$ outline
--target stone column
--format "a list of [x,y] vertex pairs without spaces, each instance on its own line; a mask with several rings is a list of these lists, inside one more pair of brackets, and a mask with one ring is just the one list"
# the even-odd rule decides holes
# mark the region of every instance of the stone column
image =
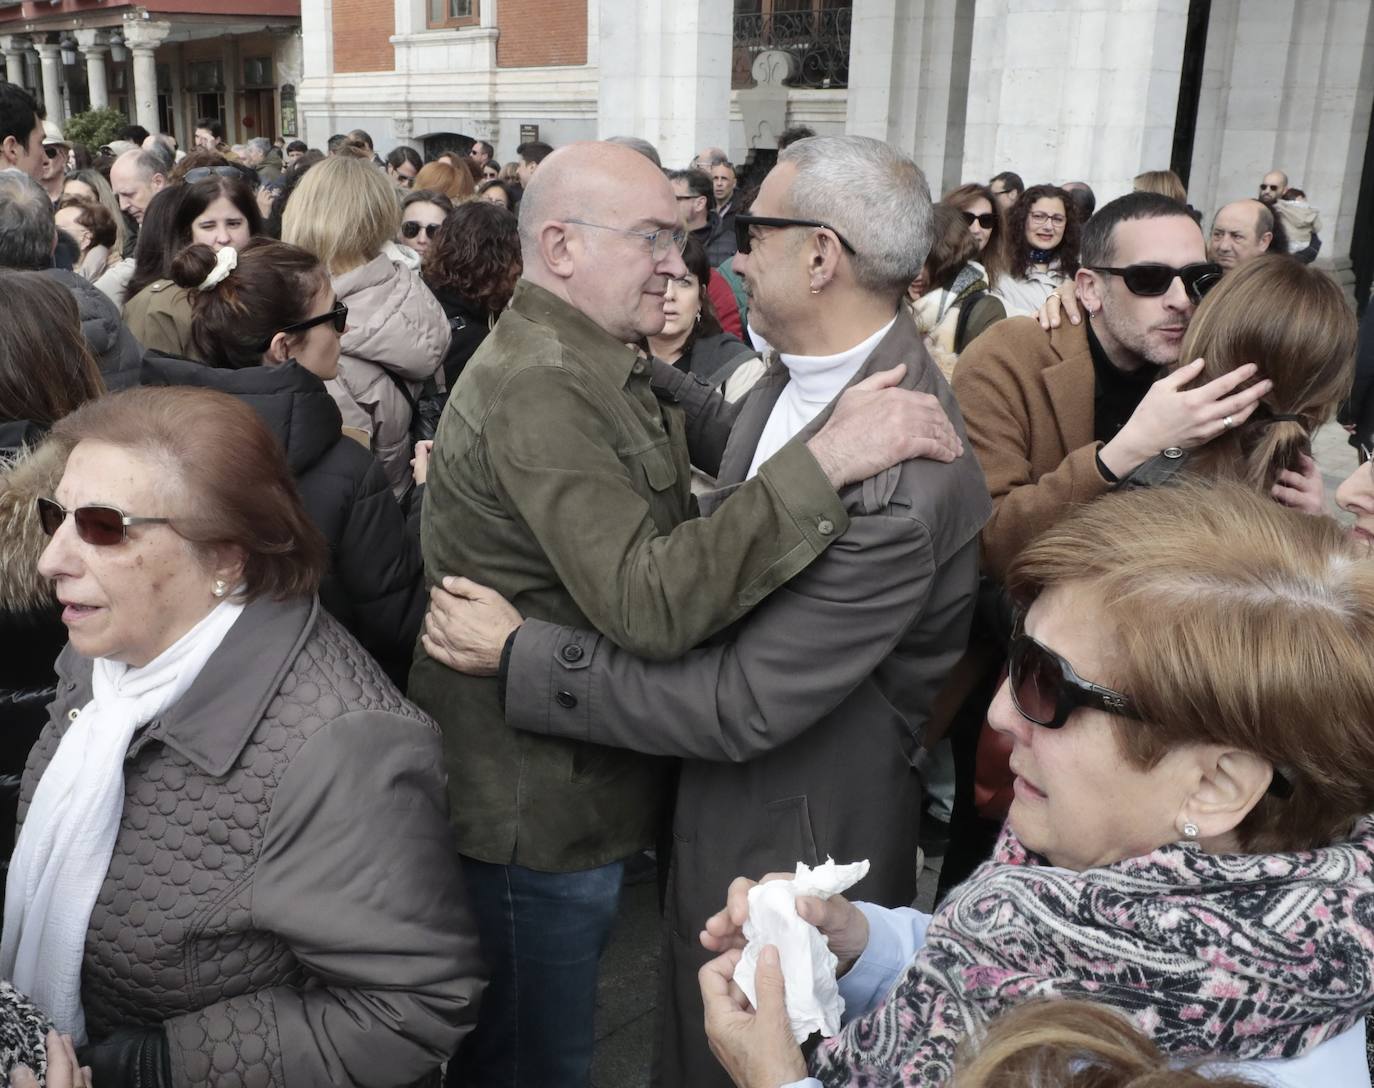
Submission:
[[684,166],[705,145],[729,148],[730,75],[733,21],[731,0],[680,0],[672,4],[627,4],[620,0],[598,0],[598,55],[601,60],[598,111],[598,136],[637,135],[655,144],[666,167]]
[[43,103],[49,119],[59,125],[64,120],[61,78],[60,46],[56,43],[40,42],[35,44],[40,57]]
[[978,0],[973,22],[966,133],[962,174],[967,179],[986,179],[1003,170],[1015,170],[1030,184],[1047,181],[1085,180],[1095,189],[1099,205],[1131,190],[1134,175],[1146,169],[1165,169],[1170,161],[1189,0],[1139,0],[1086,4],[1073,0]]
[[133,59],[133,95],[135,103],[135,121],[151,133],[159,133],[158,94],[155,54],[158,47],[171,32],[171,24],[150,22],[146,23],[130,21],[125,27],[125,37]]
[[6,81],[18,86],[24,86],[24,54],[28,47],[28,39],[13,35],[0,36],[0,51],[4,52]]
[[855,0],[852,13],[846,132],[880,139],[912,155],[924,170],[934,197],[960,184],[972,30],[972,5],[954,0]]
[[109,53],[109,47],[101,38],[101,31],[82,29],[75,32],[75,37],[86,62],[89,95],[91,109],[109,108],[109,101],[106,60]]

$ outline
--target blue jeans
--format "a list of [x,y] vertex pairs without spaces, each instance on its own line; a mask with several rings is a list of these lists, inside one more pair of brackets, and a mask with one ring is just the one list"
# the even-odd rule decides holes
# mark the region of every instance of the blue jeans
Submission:
[[544,873],[513,865],[491,864],[463,857],[463,869],[490,977],[476,1027],[450,1065],[448,1083],[475,1088],[587,1088],[591,1066],[598,966],[616,916],[623,874],[623,862],[571,873]]

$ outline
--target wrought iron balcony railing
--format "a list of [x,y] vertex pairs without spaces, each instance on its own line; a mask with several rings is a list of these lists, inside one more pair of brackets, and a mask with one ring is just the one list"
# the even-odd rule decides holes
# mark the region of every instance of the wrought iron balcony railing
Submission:
[[756,55],[766,50],[779,50],[792,54],[798,61],[796,76],[783,81],[790,86],[823,89],[847,88],[848,81],[851,19],[851,7],[838,7],[819,10],[742,14],[734,15],[732,86],[740,89],[753,85],[751,70]]

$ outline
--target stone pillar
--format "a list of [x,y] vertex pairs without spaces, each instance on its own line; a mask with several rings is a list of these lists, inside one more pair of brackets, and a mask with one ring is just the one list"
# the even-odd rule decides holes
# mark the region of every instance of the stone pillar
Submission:
[[258,133],[240,134],[238,130],[239,121],[238,96],[241,78],[240,65],[240,54],[237,38],[229,34],[222,41],[221,60],[224,85],[224,139],[227,144],[232,145],[243,141],[247,137]]
[[136,122],[152,133],[160,133],[156,63],[155,56],[158,47],[171,32],[171,24],[150,22],[146,23],[130,21],[125,26],[125,38],[133,58],[133,92]]
[[1256,195],[1260,177],[1271,169],[1281,169],[1323,214],[1322,249],[1317,262],[1346,277],[1374,91],[1374,72],[1365,61],[1374,47],[1374,14],[1369,5],[1325,0],[1267,0],[1261,3],[1214,0],[1209,27],[1190,185],[1190,200],[1210,218],[1225,202]]
[[5,77],[7,82],[20,86],[24,86],[24,56],[29,44],[28,39],[13,35],[0,36],[0,51],[3,51],[5,60]]
[[187,117],[187,96],[185,91],[183,75],[184,68],[182,44],[172,43],[165,47],[170,68],[170,97],[173,133],[178,142],[178,147],[185,151],[193,145],[194,132],[192,128],[193,120]]
[[597,0],[599,37],[597,55],[601,60],[598,109],[598,136],[636,135],[655,144],[666,167],[685,166],[703,146],[729,147],[730,75],[733,21],[731,0],[680,0],[671,4],[627,4],[620,0]]
[[60,46],[56,43],[40,42],[35,44],[40,58],[43,104],[49,119],[60,126],[64,119],[61,80]]
[[978,0],[973,22],[962,178],[985,180],[1002,170],[1015,170],[1028,184],[1082,180],[1094,187],[1099,205],[1131,190],[1134,175],[1146,169],[1165,169],[1170,161],[1189,0],[1107,0],[1089,5],[1074,0]]
[[86,62],[88,86],[91,109],[109,108],[109,100],[106,61],[110,46],[101,40],[101,35],[98,30],[82,29],[75,32],[77,42]]
[[972,4],[955,0],[855,0],[852,16],[846,132],[881,139],[912,155],[924,170],[934,197],[961,182],[972,27]]

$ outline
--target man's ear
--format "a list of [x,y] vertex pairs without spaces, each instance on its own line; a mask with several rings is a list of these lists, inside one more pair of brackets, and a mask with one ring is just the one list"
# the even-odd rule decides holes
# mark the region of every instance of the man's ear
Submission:
[[12,164],[17,163],[19,157],[22,153],[23,149],[16,138],[11,135],[4,138],[0,143],[0,162]]
[[550,221],[544,224],[539,233],[539,250],[545,264],[551,273],[563,278],[571,277],[574,270],[574,257],[570,243],[570,236],[564,224]]
[[1100,313],[1105,303],[1105,284],[1101,274],[1085,268],[1080,268],[1075,275],[1075,293],[1090,316]]
[[1259,237],[1263,247],[1263,251],[1267,252],[1271,245],[1273,238],[1272,232],[1266,232]]

